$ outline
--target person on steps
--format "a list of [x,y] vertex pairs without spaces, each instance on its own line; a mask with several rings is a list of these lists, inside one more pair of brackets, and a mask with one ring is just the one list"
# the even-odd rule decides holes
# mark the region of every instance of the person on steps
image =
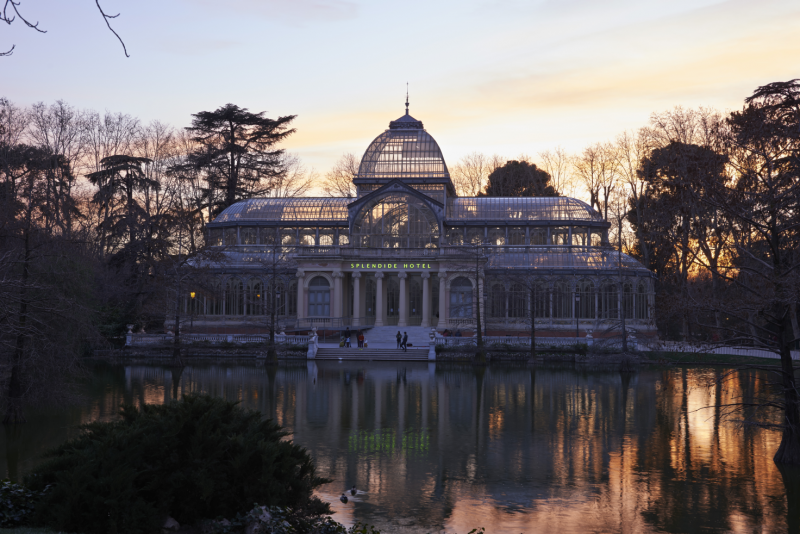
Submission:
[[401,347],[403,350],[407,352],[407,345],[408,337],[407,332],[404,332],[404,334],[402,338]]
[[346,339],[351,337],[351,332],[349,328],[349,326],[347,326],[345,331],[344,334],[344,338]]
[[357,334],[357,345],[359,348],[363,348],[363,344],[364,338],[363,334],[361,330],[359,330]]
[[402,347],[401,342],[402,344],[402,337],[400,332],[399,329],[396,335],[397,347],[397,349],[401,349]]

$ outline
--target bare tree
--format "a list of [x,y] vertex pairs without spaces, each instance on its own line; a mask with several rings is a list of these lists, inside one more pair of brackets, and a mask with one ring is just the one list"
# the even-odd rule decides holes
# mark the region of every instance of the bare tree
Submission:
[[[39,22],[33,23],[29,21],[21,14],[19,10],[22,0],[4,0],[4,6],[0,15],[0,22],[4,22],[10,25],[18,18],[22,23],[40,33],[46,33],[46,31],[39,28]],[[109,20],[119,17],[119,13],[115,15],[110,15],[104,12],[100,4],[99,0],[95,0],[96,5],[108,28],[117,38],[122,46],[126,57],[129,57],[126,47],[122,39],[112,27]],[[12,45],[10,49],[4,52],[0,52],[0,56],[8,56],[12,55],[16,45]]]
[[321,185],[322,190],[326,196],[335,197],[355,198],[357,195],[357,189],[353,181],[358,173],[360,163],[357,157],[351,153],[345,153],[339,158],[331,169],[324,175]]
[[618,178],[617,159],[614,146],[609,143],[598,143],[586,148],[574,161],[574,167],[576,175],[583,183],[590,195],[590,205],[595,208],[607,219],[609,206],[612,196],[618,185]]
[[297,155],[285,153],[282,156],[282,162],[283,172],[269,179],[269,192],[268,196],[278,198],[291,198],[305,196],[310,190],[315,182],[318,178],[317,173],[312,169],[308,171]]
[[551,176],[551,182],[554,188],[563,196],[573,197],[575,193],[575,181],[573,173],[572,157],[561,147],[556,147],[555,149],[543,151],[538,154],[540,162],[539,166]]
[[478,152],[473,152],[462,157],[450,170],[451,179],[458,195],[460,196],[473,197],[477,196],[485,187],[489,176],[492,172],[504,164],[505,160],[498,155],[488,156]]

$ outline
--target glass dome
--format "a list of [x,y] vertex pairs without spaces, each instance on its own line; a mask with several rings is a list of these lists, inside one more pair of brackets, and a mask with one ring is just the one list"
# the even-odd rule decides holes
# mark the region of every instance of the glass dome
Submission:
[[399,119],[390,123],[390,129],[382,133],[370,144],[361,160],[357,179],[366,181],[417,178],[451,180],[441,151],[435,140],[423,129],[421,122],[407,114]]

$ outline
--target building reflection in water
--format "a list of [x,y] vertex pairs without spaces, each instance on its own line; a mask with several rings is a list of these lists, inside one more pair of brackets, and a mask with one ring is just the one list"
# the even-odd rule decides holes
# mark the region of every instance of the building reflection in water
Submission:
[[[113,419],[120,403],[163,403],[190,392],[205,393],[241,402],[243,406],[259,410],[292,432],[292,438],[312,452],[320,474],[336,480],[322,489],[320,496],[333,503],[337,520],[348,523],[357,520],[391,530],[465,532],[482,525],[492,532],[551,531],[687,532],[700,531],[778,531],[797,524],[793,514],[787,522],[785,487],[771,458],[781,436],[775,431],[745,431],[721,417],[721,406],[766,386],[758,372],[743,372],[721,389],[714,381],[720,370],[692,368],[643,369],[634,374],[559,366],[474,368],[420,363],[320,362],[290,367],[234,366],[190,366],[180,371],[163,367],[143,366],[98,369],[90,387],[88,408],[69,410],[69,424],[64,425],[64,412],[37,414],[19,436],[7,429],[4,445],[9,475],[16,477],[31,467],[42,450],[71,434],[79,422]],[[337,496],[354,484],[366,493],[341,506]]]

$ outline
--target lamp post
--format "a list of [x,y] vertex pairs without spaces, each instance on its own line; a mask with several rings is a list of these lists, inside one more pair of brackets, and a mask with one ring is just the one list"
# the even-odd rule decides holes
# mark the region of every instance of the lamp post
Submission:
[[579,313],[580,297],[581,296],[576,293],[575,298],[575,307],[576,329],[576,340],[580,339],[579,338]]
[[195,311],[195,298],[196,294],[194,291],[190,292],[191,303],[190,322],[190,330],[193,334],[193,318]]

